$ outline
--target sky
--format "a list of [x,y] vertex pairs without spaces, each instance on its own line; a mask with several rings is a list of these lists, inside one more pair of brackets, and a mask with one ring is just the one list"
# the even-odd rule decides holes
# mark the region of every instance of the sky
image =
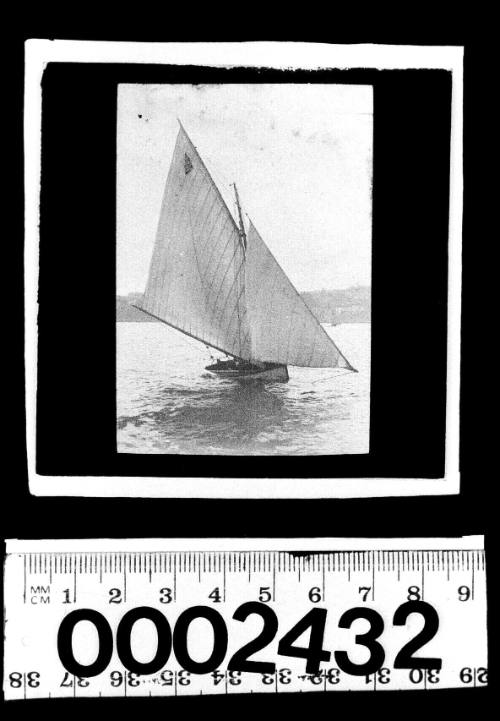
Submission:
[[118,90],[117,146],[117,292],[121,295],[145,290],[165,183],[178,131],[180,119],[232,210],[234,205],[230,183],[236,182],[242,207],[298,291],[347,288],[352,285],[371,285],[371,209],[373,106],[371,86],[301,84],[205,85],[156,85],[120,84]]

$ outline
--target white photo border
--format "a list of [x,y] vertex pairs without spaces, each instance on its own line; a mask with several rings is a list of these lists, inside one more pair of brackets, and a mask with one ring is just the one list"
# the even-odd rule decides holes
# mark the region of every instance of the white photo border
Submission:
[[[462,214],[463,206],[463,46],[424,46],[282,42],[248,42],[156,43],[54,40],[30,39],[25,44],[25,110],[24,121],[25,173],[25,330],[26,402],[26,436],[29,486],[31,494],[39,496],[207,498],[344,498],[452,495],[460,491],[459,451]],[[49,62],[192,65],[219,67],[261,67],[281,69],[444,69],[452,72],[452,96],[450,158],[447,378],[445,453],[445,473],[443,479],[397,478],[274,478],[132,477],[103,476],[44,476],[36,473],[37,318],[38,314],[39,210],[41,163],[41,121],[42,99],[41,81],[44,69]]]

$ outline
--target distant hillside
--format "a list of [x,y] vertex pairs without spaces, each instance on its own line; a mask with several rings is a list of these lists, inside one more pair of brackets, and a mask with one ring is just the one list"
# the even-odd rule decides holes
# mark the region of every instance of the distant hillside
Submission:
[[[338,290],[326,290],[305,292],[301,294],[308,306],[320,322],[333,324],[357,322],[371,322],[371,288],[367,286],[355,286],[346,289]],[[133,307],[132,303],[140,303],[143,294],[137,293],[131,293],[126,296],[116,296],[116,322],[126,321],[131,322],[157,322],[151,317]]]
[[371,288],[367,286],[354,286],[346,289],[303,292],[301,295],[311,310],[321,322],[334,324],[356,322],[371,322]]
[[142,298],[142,294],[138,293],[131,293],[126,296],[117,296],[116,301],[116,318],[117,322],[123,321],[130,322],[158,322],[153,318],[130,305],[133,303],[139,303]]

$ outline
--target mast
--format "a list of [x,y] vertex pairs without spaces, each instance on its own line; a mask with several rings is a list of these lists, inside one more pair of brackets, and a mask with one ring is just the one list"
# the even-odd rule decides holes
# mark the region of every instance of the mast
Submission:
[[238,192],[237,190],[236,183],[233,183],[235,194],[236,203],[238,212],[239,222],[239,229],[240,237],[244,250],[246,250],[247,244],[247,239],[245,231],[244,226],[241,207],[240,205]]

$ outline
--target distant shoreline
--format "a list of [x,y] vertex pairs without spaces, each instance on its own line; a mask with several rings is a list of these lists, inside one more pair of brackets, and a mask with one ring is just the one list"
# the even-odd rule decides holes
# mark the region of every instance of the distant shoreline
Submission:
[[[304,292],[300,294],[308,306],[321,323],[328,323],[334,325],[346,323],[371,323],[371,288],[367,286],[355,286],[346,289],[338,290],[325,290]],[[159,322],[132,306],[141,303],[142,293],[129,293],[127,296],[116,296],[116,322]]]

